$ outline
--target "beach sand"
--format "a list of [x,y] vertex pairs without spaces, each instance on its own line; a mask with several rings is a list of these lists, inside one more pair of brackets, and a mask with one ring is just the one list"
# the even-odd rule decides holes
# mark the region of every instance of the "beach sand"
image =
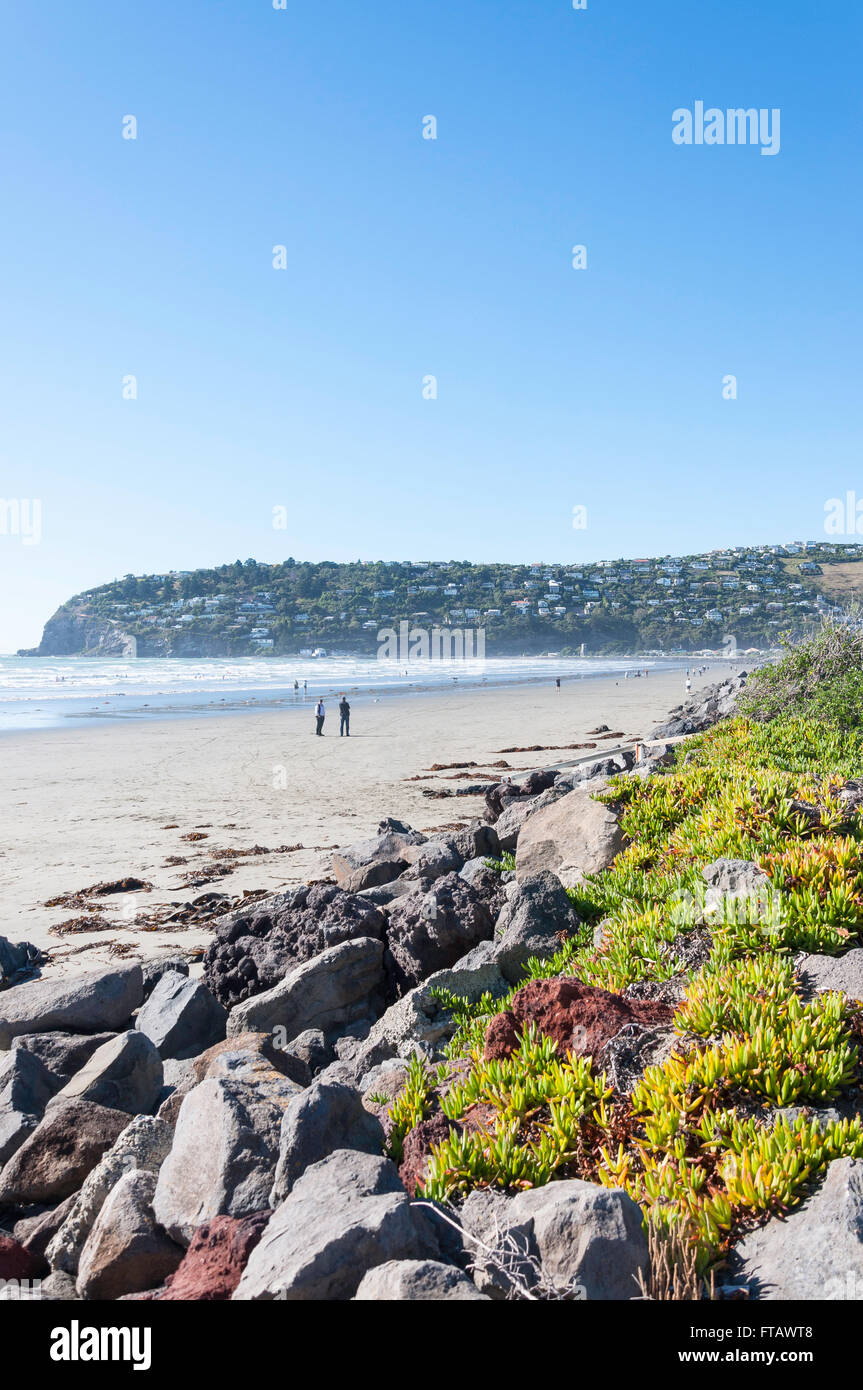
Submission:
[[[381,818],[393,815],[423,830],[465,822],[484,813],[483,795],[430,800],[422,788],[456,789],[466,783],[446,771],[413,781],[433,764],[510,762],[514,781],[520,771],[602,754],[626,740],[598,741],[595,752],[500,753],[504,747],[582,743],[600,723],[627,736],[643,737],[685,698],[683,671],[626,680],[614,677],[549,683],[383,697],[354,696],[351,739],[339,738],[336,703],[329,703],[324,738],[314,738],[313,700],[303,707],[226,716],[107,724],[2,736],[4,796],[0,818],[0,935],[35,943],[51,955],[49,974],[76,972],[117,960],[117,944],[130,960],[177,952],[193,957],[211,940],[211,927],[144,929],[133,920],[168,902],[185,903],[209,891],[239,896],[247,888],[271,891],[328,874],[327,848],[373,835]],[[101,913],[109,929],[57,936],[48,928],[82,915],[81,907],[44,907],[58,895],[130,876],[150,882],[154,889],[106,897]],[[230,876],[191,888],[181,876],[219,858],[219,851],[300,845],[303,850],[239,858]],[[731,672],[728,663],[715,662],[693,685],[695,691]],[[167,865],[169,855],[188,860],[183,865]],[[467,769],[473,781],[488,768]],[[190,832],[207,838],[185,841]]]

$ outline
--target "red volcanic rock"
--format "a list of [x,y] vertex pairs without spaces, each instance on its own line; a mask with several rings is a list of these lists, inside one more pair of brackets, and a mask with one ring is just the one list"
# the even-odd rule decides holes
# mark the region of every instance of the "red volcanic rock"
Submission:
[[557,1042],[560,1055],[593,1056],[626,1025],[634,1023],[646,1028],[670,1023],[674,1010],[662,1002],[631,999],[583,983],[572,977],[563,976],[529,983],[514,996],[511,1009],[495,1016],[487,1028],[484,1055],[486,1060],[498,1059],[509,1055],[518,1048],[524,1028],[534,1023],[541,1032]]
[[151,1296],[161,1301],[228,1301],[239,1281],[250,1255],[257,1244],[272,1213],[265,1210],[240,1219],[222,1215],[216,1216],[195,1231],[185,1256],[176,1271],[166,1281],[164,1288]]
[[0,1235],[0,1280],[27,1280],[41,1277],[50,1271],[45,1259],[32,1253],[17,1241],[8,1236]]
[[429,1118],[422,1121],[407,1134],[404,1141],[403,1157],[399,1167],[399,1175],[406,1192],[412,1199],[416,1194],[418,1186],[424,1183],[428,1161],[432,1146],[440,1143],[448,1137],[451,1128],[456,1128],[441,1111]]

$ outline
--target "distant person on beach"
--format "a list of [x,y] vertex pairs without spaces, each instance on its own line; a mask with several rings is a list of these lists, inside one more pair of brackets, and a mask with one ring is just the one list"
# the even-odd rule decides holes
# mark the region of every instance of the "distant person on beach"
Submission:
[[303,688],[304,696],[307,692],[307,680],[304,680],[303,684]]
[[689,694],[692,688],[692,682],[688,675],[685,684],[686,693]]
[[325,719],[325,706],[322,698],[320,698],[315,708],[316,726],[316,735],[323,736],[323,727]]
[[556,678],[556,687],[558,691],[561,689],[561,682],[560,677]]
[[345,735],[349,737],[350,733],[349,725],[350,721],[350,705],[346,698],[346,694],[342,693],[339,705],[340,727],[340,736]]

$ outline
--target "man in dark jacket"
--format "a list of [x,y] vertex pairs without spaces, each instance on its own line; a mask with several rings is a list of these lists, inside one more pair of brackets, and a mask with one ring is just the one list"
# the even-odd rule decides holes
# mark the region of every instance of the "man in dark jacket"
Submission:
[[323,732],[323,726],[325,718],[325,709],[323,700],[319,699],[315,708],[316,726],[315,732],[318,736],[322,736]]
[[344,693],[341,696],[339,705],[340,725],[340,736],[345,735],[349,737],[350,735],[349,725],[350,721],[350,706]]

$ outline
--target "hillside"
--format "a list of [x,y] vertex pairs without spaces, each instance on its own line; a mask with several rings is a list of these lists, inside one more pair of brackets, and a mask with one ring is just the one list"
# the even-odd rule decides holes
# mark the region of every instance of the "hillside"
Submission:
[[319,646],[329,652],[374,655],[379,630],[406,620],[423,629],[436,626],[484,629],[487,656],[545,652],[601,654],[722,649],[733,636],[739,649],[773,647],[783,630],[802,635],[826,604],[863,585],[863,546],[798,545],[743,548],[679,557],[559,564],[516,565],[426,561],[333,563],[239,561],[212,569],[125,577],[69,599],[46,623],[40,646],[21,655],[175,656],[202,657],[308,653]]

